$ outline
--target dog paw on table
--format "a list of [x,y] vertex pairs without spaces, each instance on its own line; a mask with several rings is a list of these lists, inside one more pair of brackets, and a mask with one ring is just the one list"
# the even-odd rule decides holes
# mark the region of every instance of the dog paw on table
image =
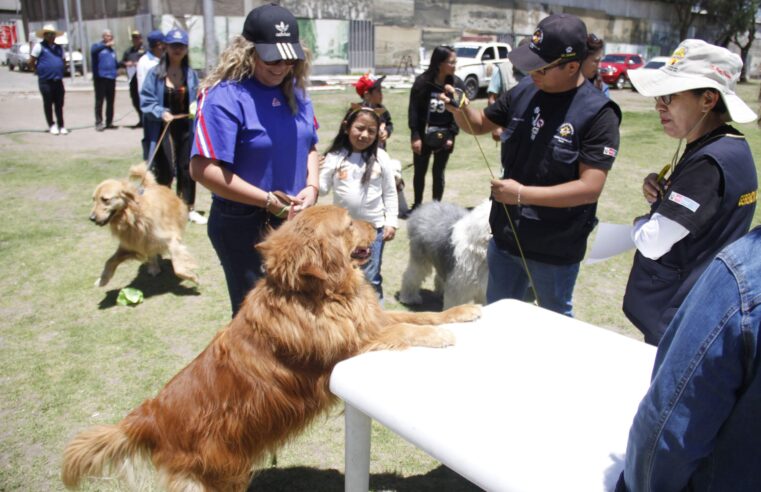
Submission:
[[453,322],[464,322],[476,320],[481,317],[481,311],[482,307],[480,305],[472,304],[464,304],[450,308],[442,312],[446,319],[446,322],[452,323]]

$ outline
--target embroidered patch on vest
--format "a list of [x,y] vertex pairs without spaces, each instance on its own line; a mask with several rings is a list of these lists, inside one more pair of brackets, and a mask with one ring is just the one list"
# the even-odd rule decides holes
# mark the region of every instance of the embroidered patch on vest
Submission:
[[738,201],[738,207],[749,205],[755,203],[757,200],[757,191],[754,191],[741,195]]
[[608,147],[604,147],[603,152],[603,154],[607,156],[613,157],[615,158],[617,154],[617,150],[614,148]]
[[680,194],[676,192],[671,192],[668,197],[668,200],[683,206],[693,212],[695,212],[701,205],[688,197]]

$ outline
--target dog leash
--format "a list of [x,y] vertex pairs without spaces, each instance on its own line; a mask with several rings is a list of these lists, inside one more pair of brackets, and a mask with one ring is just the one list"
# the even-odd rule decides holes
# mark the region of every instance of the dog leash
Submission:
[[149,159],[146,163],[146,167],[153,173],[152,164],[164,138],[172,122],[178,119],[187,118],[190,114],[183,114],[173,115],[173,119],[166,124],[154,149],[152,154]]
[[[529,268],[513,221],[509,212],[506,204],[501,203],[502,206],[511,228],[521,260],[529,282],[529,286],[534,296],[534,304],[540,307],[540,300],[535,285],[534,281]],[[497,179],[488,160],[477,136],[474,134],[473,129],[468,117],[463,112],[463,116],[481,154],[492,179]],[[458,108],[461,112],[468,101],[467,97],[463,94]]]

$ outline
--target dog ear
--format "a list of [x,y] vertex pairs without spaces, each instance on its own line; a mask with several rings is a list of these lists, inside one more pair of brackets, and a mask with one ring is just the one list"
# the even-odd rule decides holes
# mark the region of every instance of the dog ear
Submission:
[[136,197],[136,194],[134,189],[130,186],[122,186],[120,190],[120,196],[126,201],[130,202],[134,202]]

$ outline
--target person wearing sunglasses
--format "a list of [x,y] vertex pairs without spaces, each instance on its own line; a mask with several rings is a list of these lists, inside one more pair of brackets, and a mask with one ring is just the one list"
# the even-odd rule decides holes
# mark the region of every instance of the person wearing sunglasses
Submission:
[[[630,71],[631,83],[641,95],[655,98],[655,107],[665,134],[680,141],[670,163],[645,177],[642,191],[650,209],[649,213],[635,219],[632,237],[637,248],[627,285],[623,305],[624,313],[643,334],[647,343],[657,345],[669,323],[695,282],[719,250],[748,232],[755,210],[757,179],[754,160],[745,137],[728,122],[748,123],[756,120],[756,115],[734,92],[743,65],[739,56],[723,48],[690,38],[681,43],[664,66],[657,70]],[[678,155],[683,142],[687,143],[684,152]]]
[[492,206],[490,223],[493,234],[487,253],[489,272],[487,286],[487,303],[507,298],[523,299],[531,292],[540,306],[572,317],[572,296],[581,261],[585,253],[587,239],[597,222],[596,215],[597,202],[618,151],[621,112],[616,104],[607,98],[584,77],[581,67],[587,52],[587,28],[579,18],[568,14],[549,15],[540,22],[529,43],[513,50],[508,56],[514,66],[529,75],[484,110],[476,110],[465,104],[458,108],[451,105],[448,96],[443,97],[462,131],[475,134],[487,133],[498,127],[503,127],[502,177],[491,181]]
[[[260,242],[268,227],[277,227],[283,221],[316,202],[319,189],[319,162],[316,147],[318,140],[313,106],[305,91],[309,65],[299,39],[299,28],[295,17],[285,8],[272,4],[265,4],[250,11],[245,20],[242,35],[234,37],[226,50],[220,54],[219,63],[202,82],[196,118],[195,142],[191,154],[191,176],[212,192],[212,204],[209,216],[208,235],[223,267],[233,312],[237,312],[246,294],[262,274],[261,257],[253,246]],[[276,191],[286,193],[291,203],[285,203],[276,195]]]

